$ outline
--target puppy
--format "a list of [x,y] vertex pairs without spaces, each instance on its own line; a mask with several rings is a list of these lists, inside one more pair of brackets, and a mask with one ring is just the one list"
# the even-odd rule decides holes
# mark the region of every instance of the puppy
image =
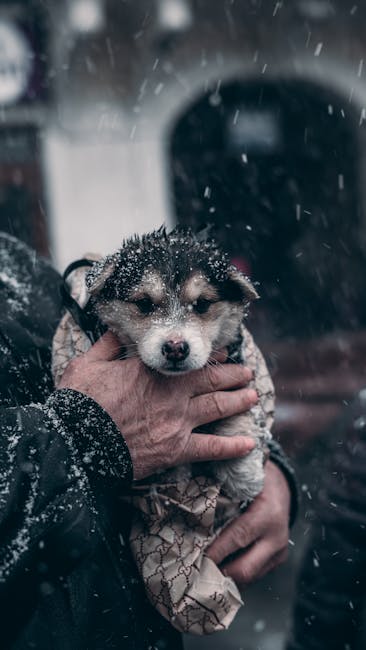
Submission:
[[[248,278],[235,268],[213,240],[203,241],[189,230],[175,229],[169,233],[163,228],[148,234],[126,240],[119,251],[95,263],[86,276],[86,285],[90,296],[90,306],[99,318],[119,339],[127,356],[139,356],[148,367],[165,375],[174,376],[202,368],[211,362],[214,353],[222,348],[229,348],[229,360],[245,362],[245,330],[243,323],[250,302],[258,298],[258,294]],[[257,424],[250,432],[257,440],[257,446],[246,458],[209,464],[210,470],[220,483],[224,492],[233,500],[247,503],[263,489],[263,466],[265,442],[269,435],[259,413]],[[204,430],[219,435],[231,435],[248,434],[247,414],[215,422]]]

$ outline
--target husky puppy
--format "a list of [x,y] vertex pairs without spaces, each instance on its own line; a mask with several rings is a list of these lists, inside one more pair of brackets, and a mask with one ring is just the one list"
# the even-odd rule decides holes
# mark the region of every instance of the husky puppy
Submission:
[[[178,375],[202,368],[209,363],[214,352],[225,347],[229,348],[230,360],[245,362],[242,352],[245,348],[242,325],[250,302],[259,296],[248,278],[235,268],[213,240],[203,241],[189,230],[175,229],[169,233],[162,228],[141,237],[136,236],[124,242],[120,250],[95,263],[85,277],[92,308],[99,318],[119,339],[127,356],[139,356],[148,367],[166,375]],[[263,449],[258,439],[258,445],[246,458],[208,464],[228,496],[239,501],[249,501],[261,490],[263,481]],[[220,435],[236,435],[244,432],[240,415],[210,425],[204,430]]]

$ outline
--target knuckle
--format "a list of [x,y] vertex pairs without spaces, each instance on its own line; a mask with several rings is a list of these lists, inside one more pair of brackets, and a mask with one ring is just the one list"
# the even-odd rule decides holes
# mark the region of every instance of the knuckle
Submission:
[[272,546],[277,554],[288,548],[288,539],[289,533],[288,529],[283,529],[279,527],[278,523],[271,526],[270,529],[267,529],[266,534],[267,539],[271,542]]
[[287,553],[288,549],[288,538],[281,537],[277,542],[276,547],[276,551],[278,555],[284,553],[284,552]]
[[244,381],[248,382],[252,380],[253,378],[253,371],[247,366],[241,366],[242,370]]
[[210,443],[210,455],[212,454],[213,459],[219,459],[221,455],[222,451],[222,440],[218,437],[213,435],[211,440]]
[[282,549],[284,550],[288,550],[288,546],[290,534],[290,531],[288,527],[284,530],[283,530],[281,539],[282,541]]
[[236,572],[237,574],[237,581],[241,584],[248,584],[252,582],[254,578],[254,572],[252,567],[248,562],[244,562],[244,559],[239,565]]
[[267,571],[270,571],[280,566],[286,562],[288,558],[288,550],[286,549],[282,549],[282,550],[278,552],[273,556]]
[[221,366],[211,366],[208,370],[208,380],[212,391],[216,391],[219,390],[222,384],[224,375],[227,371],[226,369]]
[[225,416],[225,411],[223,401],[221,394],[220,394],[216,392],[212,394],[212,401],[213,407],[216,413],[215,417],[217,418],[221,418]]
[[258,395],[256,390],[249,388],[250,389],[247,388],[242,390],[243,398],[243,406],[245,406],[245,408],[249,408],[257,403],[258,399]]
[[211,366],[205,369],[205,381],[206,379],[208,389],[212,392],[217,391],[219,387],[220,382],[219,379],[219,368],[212,366]]
[[270,502],[268,500],[268,510],[269,512],[271,525],[273,529],[278,531],[283,526],[283,522],[287,522],[288,518],[288,513],[284,509],[281,503],[272,499]]
[[238,550],[246,546],[251,536],[248,526],[242,523],[237,522],[235,526],[234,525],[231,531],[232,537],[232,545],[235,550]]
[[286,548],[282,550],[277,559],[277,564],[278,566],[284,564],[288,559],[289,553],[288,548]]

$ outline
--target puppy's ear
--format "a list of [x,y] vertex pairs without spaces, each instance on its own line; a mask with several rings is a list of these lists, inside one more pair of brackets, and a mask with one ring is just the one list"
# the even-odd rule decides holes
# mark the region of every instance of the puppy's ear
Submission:
[[233,265],[229,270],[228,277],[226,283],[226,290],[231,300],[238,301],[252,301],[260,298],[256,290],[250,279],[241,272]]
[[93,265],[91,269],[86,276],[86,285],[89,293],[92,295],[99,293],[104,286],[107,280],[112,274],[116,266],[116,260],[115,256],[107,256]]

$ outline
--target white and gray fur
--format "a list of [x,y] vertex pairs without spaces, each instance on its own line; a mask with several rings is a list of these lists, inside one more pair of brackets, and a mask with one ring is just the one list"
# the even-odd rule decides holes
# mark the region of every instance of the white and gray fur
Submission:
[[[245,362],[242,353],[245,348],[243,323],[250,301],[259,297],[250,280],[231,264],[228,258],[212,240],[202,241],[189,230],[176,229],[168,233],[162,228],[152,233],[126,240],[119,251],[95,263],[85,278],[93,307],[102,322],[119,338],[127,356],[139,356],[149,368],[167,375],[177,375],[201,368],[208,364],[215,351],[227,346],[238,362]],[[257,446],[246,458],[209,464],[210,469],[222,485],[224,492],[234,500],[248,502],[262,490],[264,474],[263,468],[265,432],[259,423],[258,430],[249,433],[257,437]],[[248,422],[245,414],[219,421],[204,428],[211,433],[228,436],[248,433]]]

